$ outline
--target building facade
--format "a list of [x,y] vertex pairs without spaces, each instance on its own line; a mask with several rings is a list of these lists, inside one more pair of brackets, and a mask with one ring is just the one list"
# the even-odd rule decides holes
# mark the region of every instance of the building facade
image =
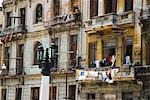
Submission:
[[40,64],[37,57],[37,51],[39,46],[44,47],[44,51],[48,47],[51,54],[52,52],[50,49],[50,44],[53,43],[56,45],[55,52],[56,55],[51,70],[49,87],[49,100],[126,100],[140,100],[140,94],[141,86],[135,79],[133,66],[141,65],[142,62],[146,62],[146,59],[141,49],[141,27],[139,24],[139,18],[143,2],[145,5],[145,0],[73,0],[4,0],[3,3],[3,15],[4,13],[2,30],[3,36],[0,38],[2,42],[1,69],[2,71],[0,79],[0,94],[1,92],[0,100],[39,100],[41,77],[41,71]]
[[142,51],[142,60],[144,57],[145,61],[144,59],[142,66],[136,67],[135,70],[135,75],[136,81],[137,79],[140,83],[141,82],[142,89],[141,92],[141,98],[145,100],[148,100],[150,97],[150,84],[149,79],[150,81],[150,74],[149,76],[150,70],[150,56],[149,52],[150,42],[149,44],[150,40],[149,37],[150,31],[149,26],[150,28],[150,2],[149,0],[145,0],[145,2],[143,2],[143,5],[139,19],[140,19],[140,23],[139,23],[141,26],[141,33],[142,41],[141,39]]

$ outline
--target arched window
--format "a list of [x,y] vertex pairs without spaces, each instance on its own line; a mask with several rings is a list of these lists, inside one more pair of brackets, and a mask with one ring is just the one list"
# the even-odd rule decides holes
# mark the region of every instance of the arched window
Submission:
[[34,54],[34,64],[39,64],[39,62],[37,56],[37,51],[39,46],[41,46],[41,44],[38,40],[36,43],[35,41],[34,48],[34,52],[33,50]]
[[35,13],[36,17],[35,23],[41,22],[43,18],[43,9],[42,4],[38,4],[36,8],[36,15]]

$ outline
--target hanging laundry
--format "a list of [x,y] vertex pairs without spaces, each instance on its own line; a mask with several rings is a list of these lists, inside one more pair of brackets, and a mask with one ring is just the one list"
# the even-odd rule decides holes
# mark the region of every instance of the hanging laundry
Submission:
[[111,72],[110,70],[108,77],[111,81],[112,79]]
[[126,65],[131,65],[131,63],[130,56],[126,56]]
[[99,60],[97,60],[95,61],[96,67],[97,68],[99,68],[100,64]]
[[106,59],[105,57],[104,59],[102,59],[101,63],[100,61],[100,66],[103,67],[105,67]]
[[116,57],[117,56],[113,55],[111,60],[112,64],[111,67],[113,67],[115,63]]

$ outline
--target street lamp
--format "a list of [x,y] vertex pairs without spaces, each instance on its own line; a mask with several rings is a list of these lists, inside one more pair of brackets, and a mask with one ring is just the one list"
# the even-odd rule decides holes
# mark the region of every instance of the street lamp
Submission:
[[[40,68],[42,68],[41,74],[42,74],[41,84],[40,93],[40,100],[49,100],[49,81],[50,77],[49,79],[50,73],[51,71],[50,70],[53,66],[54,68],[55,62],[55,60],[56,56],[55,58],[56,54],[55,56],[56,51],[56,47],[55,43],[52,42],[50,47],[51,51],[51,58],[49,58],[49,48],[46,48],[45,58],[44,55],[44,50],[42,46],[39,46],[37,50],[37,57],[40,63]],[[51,97],[52,99],[52,94]],[[52,77],[51,78],[52,80]],[[52,92],[52,89],[51,90]]]
[[50,47],[51,51],[51,58],[49,58],[49,51],[48,53],[49,49],[47,47],[46,49],[45,58],[44,55],[44,50],[42,46],[39,46],[37,52],[37,57],[40,63],[40,68],[42,68],[42,73],[41,71],[42,75],[49,76],[50,72],[50,70],[53,66],[54,68],[55,62],[55,58],[56,54],[55,56],[56,51],[56,49],[55,51],[56,45],[53,43],[52,42]]

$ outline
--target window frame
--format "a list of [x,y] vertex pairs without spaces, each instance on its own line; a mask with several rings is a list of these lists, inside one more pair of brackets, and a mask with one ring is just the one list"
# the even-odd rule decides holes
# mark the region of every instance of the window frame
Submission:
[[[43,8],[43,5],[41,3],[39,3],[36,5],[36,8],[35,8],[35,21],[34,22],[36,24],[39,23],[43,21],[44,8]],[[37,16],[38,14],[37,14],[37,10],[40,9],[41,13],[40,12],[41,16]],[[40,19],[38,19],[39,17]],[[41,7],[41,8],[40,7]]]
[[[99,0],[90,0],[90,18],[94,17],[94,16],[98,16],[98,5],[99,3],[98,2]],[[95,3],[96,2],[96,3]],[[96,4],[96,5],[95,5]]]
[[[52,99],[55,100],[57,99],[57,86],[52,86]],[[51,85],[49,88],[49,100],[51,100]]]
[[[10,46],[6,46],[8,47],[4,47],[4,62],[7,70],[9,73],[9,68],[10,66],[9,67],[10,61],[10,53],[11,55],[10,51],[10,49],[11,51]],[[6,50],[7,48],[7,52]]]
[[[69,93],[68,96],[70,100],[76,100],[76,85],[69,85]],[[71,97],[73,97],[72,99]],[[73,95],[73,96],[72,96]]]
[[[7,89],[2,89],[1,95],[1,99],[3,100],[7,100]],[[4,92],[5,92],[5,93],[4,94]]]
[[[96,98],[96,94],[94,93],[87,93],[87,100],[95,100]],[[92,98],[89,97],[92,96]]]
[[[30,92],[31,97],[30,100],[39,100],[40,98],[40,87],[31,87],[31,94]],[[36,93],[35,94],[35,90],[38,94],[38,95],[37,99],[32,99],[34,98]]]
[[[132,11],[133,11],[133,0],[131,1],[132,0],[128,1],[130,0],[124,0],[124,10],[125,12]],[[131,8],[127,8],[130,6],[127,4],[131,4],[130,7]],[[132,1],[132,5],[131,3]]]
[[[108,41],[108,40],[104,40],[104,41],[102,41],[102,58],[106,58],[106,63],[105,63],[105,66],[111,66],[112,63],[109,61],[111,56],[112,57],[112,55],[115,55],[115,57],[117,52],[116,50],[117,50],[117,39],[112,39]],[[109,43],[111,43],[114,42],[114,44],[110,45]],[[115,52],[115,54],[110,54],[111,51],[112,53]],[[107,45],[108,43],[109,45]],[[113,51],[113,49],[115,50]],[[105,51],[108,50],[108,51]],[[112,51],[109,50],[112,50]],[[108,54],[109,53],[109,54]],[[107,56],[107,57],[106,57]]]
[[17,49],[16,58],[17,56],[16,63],[16,73],[17,75],[21,75],[23,73],[24,59],[24,44],[19,44],[18,46],[17,44]]
[[[108,0],[105,0],[104,3],[104,10],[105,14],[113,13],[117,13],[117,6],[118,0],[110,0],[112,1]],[[114,5],[114,3],[115,3],[115,4]],[[111,6],[111,7],[110,8],[110,6]]]
[[[18,22],[19,22],[19,25],[25,25],[26,23],[26,7],[21,8],[19,10],[19,14],[21,18],[20,18]],[[24,14],[23,12],[24,9]]]
[[10,12],[6,12],[6,21],[5,19],[6,23],[6,28],[11,27],[12,24],[11,19],[12,11],[8,11]]
[[78,34],[73,34],[75,35],[70,35],[69,49],[70,53],[69,61],[70,63],[69,64],[73,67],[75,67],[76,63],[77,52],[78,48],[77,45],[78,47]]
[[[89,68],[93,68],[92,63],[94,61],[97,59],[97,42],[92,42],[88,44],[89,49],[88,50],[88,60]],[[91,56],[92,55],[94,56]],[[92,58],[93,57],[95,58]]]
[[39,46],[43,46],[42,45],[39,41],[37,41],[34,43],[33,50],[33,65],[39,65],[40,63],[37,57],[37,51]]
[[60,14],[60,0],[53,0],[53,15],[55,16],[59,16]]
[[[124,40],[124,56],[130,56],[131,62],[132,64],[133,59],[133,37],[126,37]],[[127,46],[132,46],[131,56],[127,54]],[[132,42],[132,44],[130,43],[129,42],[129,41]],[[124,59],[124,58],[123,57],[123,59]]]
[[16,91],[15,100],[21,100],[22,96],[22,88],[16,88]]

